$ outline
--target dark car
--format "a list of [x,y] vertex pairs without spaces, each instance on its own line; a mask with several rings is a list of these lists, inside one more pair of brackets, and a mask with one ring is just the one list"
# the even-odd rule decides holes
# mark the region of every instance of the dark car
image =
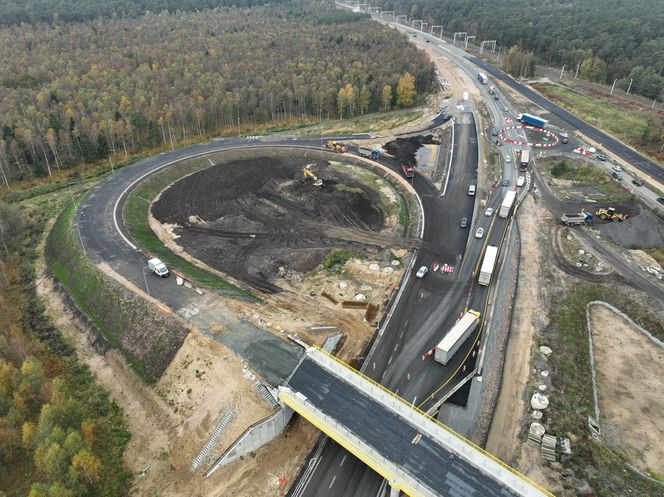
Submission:
[[657,200],[659,203],[664,204],[664,197],[658,197]]
[[632,180],[632,182],[635,186],[639,187],[643,186],[645,182],[641,179],[640,178],[636,178]]
[[504,179],[502,182],[502,186],[504,187],[508,187],[510,183],[509,179]]
[[618,181],[622,181],[623,179],[622,175],[616,172],[613,172],[612,175],[612,177]]
[[460,222],[460,225],[458,225],[462,228],[466,228],[468,224],[468,219],[467,217],[463,217]]

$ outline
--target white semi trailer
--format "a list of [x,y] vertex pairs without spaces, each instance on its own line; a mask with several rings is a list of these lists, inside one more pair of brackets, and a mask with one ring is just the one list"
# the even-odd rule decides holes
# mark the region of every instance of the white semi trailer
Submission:
[[486,249],[484,257],[480,271],[478,282],[479,285],[486,286],[490,285],[491,278],[494,271],[497,259],[498,253],[498,247],[489,245]]
[[476,329],[479,323],[480,313],[473,310],[468,310],[456,323],[439,344],[435,348],[434,359],[445,366],[465,341]]

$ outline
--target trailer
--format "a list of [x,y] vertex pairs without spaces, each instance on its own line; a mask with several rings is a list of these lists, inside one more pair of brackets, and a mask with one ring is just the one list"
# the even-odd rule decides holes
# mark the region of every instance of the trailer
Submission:
[[531,125],[540,128],[544,128],[548,124],[548,120],[543,119],[529,114],[521,113],[523,114],[519,114],[517,119],[522,123],[527,125]]
[[528,169],[530,158],[530,151],[524,149],[520,151],[519,156],[519,166],[521,171],[525,171]]
[[489,245],[486,249],[479,276],[478,284],[484,286],[489,286],[493,272],[494,271],[498,255],[498,247]]
[[517,194],[516,190],[509,190],[506,194],[500,207],[499,212],[499,217],[504,218],[508,217],[513,207]]
[[465,341],[476,329],[479,323],[480,313],[473,310],[468,310],[456,323],[439,344],[435,347],[434,360],[444,365],[446,365]]

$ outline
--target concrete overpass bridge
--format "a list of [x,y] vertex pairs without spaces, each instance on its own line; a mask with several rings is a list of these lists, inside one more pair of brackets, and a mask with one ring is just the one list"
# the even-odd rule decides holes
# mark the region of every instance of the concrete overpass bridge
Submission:
[[279,399],[345,448],[386,479],[391,487],[391,496],[397,496],[401,492],[411,497],[432,497],[439,496],[462,497],[555,497],[507,465],[339,360],[316,347],[309,347],[296,369],[284,386],[279,387]]

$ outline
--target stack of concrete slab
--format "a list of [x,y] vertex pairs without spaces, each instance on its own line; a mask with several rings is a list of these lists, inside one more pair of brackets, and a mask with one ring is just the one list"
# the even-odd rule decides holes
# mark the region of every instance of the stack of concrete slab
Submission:
[[545,429],[543,425],[539,423],[532,423],[529,430],[528,435],[528,442],[529,444],[537,447],[541,445],[541,440],[545,433]]
[[556,461],[556,442],[557,440],[555,436],[547,435],[543,435],[541,442],[541,454],[543,459],[550,461]]

